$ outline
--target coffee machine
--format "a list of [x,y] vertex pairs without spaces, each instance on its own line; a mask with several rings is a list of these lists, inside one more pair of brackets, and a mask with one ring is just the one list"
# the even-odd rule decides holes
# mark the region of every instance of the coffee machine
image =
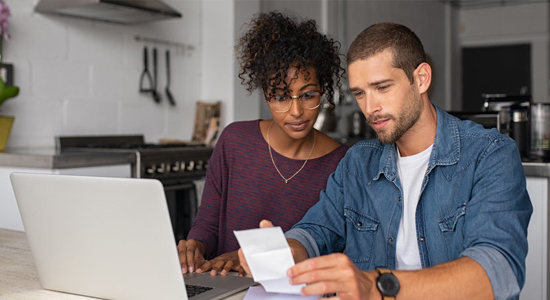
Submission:
[[530,118],[531,122],[531,158],[535,160],[550,161],[550,103],[533,103],[531,106],[531,114]]
[[501,133],[508,135],[515,140],[522,159],[526,159],[531,156],[531,95],[490,94],[481,94],[484,101],[482,110],[485,112],[497,112],[499,121],[498,128]]

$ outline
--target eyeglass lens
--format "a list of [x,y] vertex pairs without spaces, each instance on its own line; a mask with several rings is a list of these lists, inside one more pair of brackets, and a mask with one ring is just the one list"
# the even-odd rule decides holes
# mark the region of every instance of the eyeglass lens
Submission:
[[298,99],[303,108],[308,109],[313,109],[317,108],[320,104],[321,96],[321,91],[309,91],[303,93],[298,96],[282,95],[277,95],[270,97],[268,101],[270,105],[274,110],[279,111],[287,111],[291,109],[293,99]]

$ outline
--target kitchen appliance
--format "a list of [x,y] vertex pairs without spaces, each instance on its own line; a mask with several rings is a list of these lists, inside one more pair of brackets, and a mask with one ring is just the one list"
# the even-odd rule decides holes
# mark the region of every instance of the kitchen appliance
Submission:
[[181,18],[182,14],[160,0],[41,0],[35,8],[35,11],[43,13],[51,13],[68,16],[122,24],[131,24],[162,20],[173,18]]
[[500,116],[499,112],[472,112],[452,111],[448,111],[448,113],[457,117],[463,120],[470,120],[475,122],[479,124],[488,129],[495,128],[500,131]]
[[331,104],[327,102],[322,102],[320,111],[317,119],[313,127],[318,130],[326,133],[331,132],[335,132],[337,125],[337,119],[333,112],[330,111]]
[[531,137],[530,121],[531,99],[531,95],[490,94],[482,94],[482,98],[484,99],[483,110],[486,112],[498,112],[499,116],[499,131],[504,134],[508,135],[515,140],[520,154],[523,159],[529,158],[531,147],[530,143]]
[[363,113],[359,110],[351,113],[348,119],[348,136],[351,137],[363,137],[363,139],[366,135],[367,127],[366,119]]
[[531,107],[531,156],[535,158],[539,158],[543,160],[550,160],[550,103],[534,103]]
[[56,144],[62,153],[77,151],[112,153],[127,153],[132,159],[131,172],[133,178],[150,178],[157,179],[163,184],[167,199],[176,240],[185,238],[193,223],[200,203],[200,188],[205,176],[209,160],[214,148],[197,143],[152,144],[145,143],[143,135],[115,135],[113,136],[61,136],[56,138]]

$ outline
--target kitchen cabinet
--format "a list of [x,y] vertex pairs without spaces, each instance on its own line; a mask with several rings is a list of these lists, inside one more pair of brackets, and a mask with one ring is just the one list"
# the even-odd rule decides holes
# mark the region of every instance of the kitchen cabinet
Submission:
[[526,260],[526,281],[520,296],[520,300],[545,300],[549,299],[547,290],[549,277],[548,274],[548,235],[549,231],[548,224],[549,210],[548,210],[550,175],[550,163],[524,163],[524,167],[527,178],[527,188],[533,207],[533,214],[529,225],[528,234],[529,251]]

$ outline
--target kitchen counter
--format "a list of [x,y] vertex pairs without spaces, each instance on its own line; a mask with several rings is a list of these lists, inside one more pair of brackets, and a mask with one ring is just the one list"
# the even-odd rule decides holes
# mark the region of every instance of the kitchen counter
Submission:
[[[49,169],[61,169],[113,165],[128,164],[132,164],[136,163],[136,156],[132,153],[125,152],[117,153],[113,151],[105,152],[90,152],[86,151],[76,152],[65,152],[61,153],[58,149],[50,148],[11,148],[0,154],[0,166],[5,167],[42,168]],[[526,176],[543,177],[550,177],[550,162],[522,162]]]
[[43,168],[48,169],[57,169],[76,168],[113,165],[134,164],[136,160],[136,155],[132,153],[117,153],[112,151],[108,152],[90,152],[86,151],[76,152],[65,152],[61,153],[59,150],[52,148],[11,148],[0,154],[0,166],[5,167]]
[[550,177],[550,162],[523,162],[522,164],[524,169],[525,175],[528,177]]
[[[46,290],[41,287],[30,249],[24,232],[5,229],[0,229],[0,279],[0,299],[20,300],[87,300],[98,299],[82,296]],[[243,291],[225,298],[223,300],[242,300],[247,292]]]

